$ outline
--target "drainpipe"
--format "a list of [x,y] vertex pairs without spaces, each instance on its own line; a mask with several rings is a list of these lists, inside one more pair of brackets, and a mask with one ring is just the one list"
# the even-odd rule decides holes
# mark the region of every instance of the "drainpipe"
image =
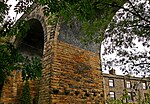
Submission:
[[105,104],[105,99],[106,101],[105,96],[105,79],[102,73],[102,80],[103,78],[102,85],[102,89],[103,87],[102,91],[104,96],[103,101],[104,99],[103,103]]
[[[104,89],[104,85],[103,80],[104,82],[103,78],[102,67],[102,62],[101,57],[102,59],[101,54],[101,50],[102,40],[104,39],[102,39],[99,45],[99,52],[98,50],[99,58],[99,64],[100,70],[102,81],[101,85],[102,83],[102,89],[103,99],[102,103],[106,104],[105,103],[105,98]],[[102,96],[101,95],[101,97],[102,97]]]
[[[124,85],[125,91],[127,89],[126,86],[126,80],[125,75],[123,79],[124,79]],[[126,97],[126,104],[128,102]]]

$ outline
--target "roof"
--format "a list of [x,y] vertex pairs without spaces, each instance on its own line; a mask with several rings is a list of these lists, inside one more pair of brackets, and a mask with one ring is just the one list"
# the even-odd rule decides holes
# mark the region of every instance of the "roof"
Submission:
[[115,75],[103,73],[102,75],[104,78],[108,78],[121,79],[126,79],[135,80],[142,81],[140,80],[145,81],[149,81],[149,79],[148,78],[136,77],[128,75],[116,75],[115,73]]

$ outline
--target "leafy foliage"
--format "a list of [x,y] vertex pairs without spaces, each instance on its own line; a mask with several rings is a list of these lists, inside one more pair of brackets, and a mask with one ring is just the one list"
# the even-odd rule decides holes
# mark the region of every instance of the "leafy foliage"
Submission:
[[27,80],[31,79],[32,80],[40,77],[42,72],[40,71],[42,71],[42,67],[41,60],[39,58],[35,57],[33,57],[30,59],[27,57],[26,57],[22,66],[23,66],[21,70],[22,70],[22,74],[23,80]]
[[30,82],[26,81],[23,87],[22,94],[20,100],[20,104],[32,104],[32,98],[30,92],[30,88],[29,83]]
[[[14,70],[22,70],[23,80],[34,79],[40,77],[41,73],[41,63],[39,58],[34,57],[30,59],[30,58],[24,56],[20,53],[18,51],[14,44],[11,41],[13,36],[20,37],[25,37],[27,32],[29,29],[29,25],[27,21],[23,20],[21,20],[16,23],[15,19],[6,18],[8,14],[8,12],[11,6],[7,5],[7,0],[2,1],[4,2],[0,1],[0,15],[1,13],[0,22],[0,86],[1,86],[3,86],[4,82],[7,77],[7,76],[11,76],[11,72]],[[0,87],[0,93],[2,89],[2,88],[3,87]]]
[[150,102],[150,89],[148,93],[148,94],[145,99],[143,99],[142,103],[145,104],[149,104]]
[[[149,19],[150,17],[150,7],[149,3],[150,3],[148,0],[143,1],[135,0],[128,0],[124,7],[118,11],[111,22],[106,31],[105,39],[103,43],[104,43],[104,47],[105,47],[103,55],[108,55],[113,53],[113,54],[115,58],[110,59],[106,59],[104,56],[104,64],[106,69],[111,67],[114,66],[118,66],[124,73],[139,74],[139,73],[145,75],[150,72],[149,68],[150,66],[150,62],[149,45],[150,23]],[[142,44],[144,48],[140,48],[142,47]]]
[[118,0],[114,1],[110,0],[79,0],[81,1],[75,0],[71,0],[73,1],[67,0],[24,0],[19,2],[18,2],[17,6],[16,4],[15,10],[17,13],[24,12],[30,8],[32,3],[36,3],[43,6],[43,10],[45,15],[48,16],[50,16],[50,23],[55,23],[59,20],[58,19],[62,22],[67,22],[70,24],[75,20],[80,21],[83,25],[83,32],[86,32],[87,36],[84,37],[89,37],[88,41],[89,40],[94,40],[98,41],[95,39],[93,39],[92,35],[96,33],[94,32],[98,32],[100,37],[102,38],[105,30],[110,22],[112,18],[115,14],[126,1],[124,0]]
[[0,64],[0,84],[2,84],[6,78],[6,77],[10,75],[12,70],[16,69],[17,65],[16,67],[16,62],[17,64],[20,60],[20,56],[17,51],[11,43],[4,43],[2,44],[1,42],[0,47],[0,59],[1,57]]
[[[1,58],[0,63],[0,85],[3,86],[5,80],[8,76],[12,76],[11,72],[14,70],[18,70],[22,71],[22,79],[27,81],[27,80],[31,79],[32,80],[40,77],[41,75],[41,71],[42,67],[41,60],[37,57],[33,57],[30,59],[29,57],[25,57],[21,54],[18,51],[14,46],[14,45],[8,42],[3,42],[5,43],[0,43],[0,60]],[[2,87],[0,90],[1,91]]]
[[128,89],[124,89],[123,92],[122,96],[118,99],[107,100],[106,102],[109,104],[131,104],[127,102],[126,103],[126,99],[130,98],[129,97],[127,90]]
[[6,41],[6,38],[0,38],[1,42],[0,43],[0,60],[1,58],[0,63],[0,84],[4,83],[3,82],[7,77],[8,76],[12,74],[10,73],[14,70],[22,70],[23,80],[34,79],[40,77],[41,73],[42,66],[40,58],[36,57],[30,57],[24,56],[20,53],[18,51],[15,46],[11,43]]
[[[128,93],[126,89],[124,89],[124,92],[120,98],[112,100],[107,100],[106,103],[109,104],[135,104],[133,103],[135,102],[131,103],[133,102],[128,102],[126,101],[129,97]],[[150,102],[150,90],[147,94],[146,98],[142,98],[142,100],[141,97],[140,98],[140,99],[137,99],[137,101],[135,103],[140,104],[149,104]],[[138,93],[137,97],[138,96],[141,96],[140,94],[142,93]]]
[[[51,21],[58,21],[54,19],[63,18],[60,20],[68,21],[66,22],[70,23],[75,20],[80,21],[83,25],[83,32],[86,32],[87,35],[85,36],[87,41],[91,40],[94,41],[101,41],[103,40],[104,32],[112,18],[119,9],[126,1],[122,0],[118,0],[114,1],[110,0],[88,0],[79,0],[81,1],[75,0],[71,1],[67,0],[29,0],[22,0],[24,1],[19,1],[17,5],[15,7],[15,12],[18,13],[26,12],[31,9],[30,8],[32,4],[32,3],[36,3],[40,5],[44,6],[44,12],[46,16],[52,15],[49,17],[53,17],[55,18]],[[99,32],[97,33],[100,34],[97,39],[94,36],[94,40],[92,36],[95,32]],[[19,28],[18,30],[20,30]]]
[[[19,57],[20,56],[17,52],[17,51],[12,44],[8,43],[9,42],[4,43],[0,42],[0,96],[1,94],[2,87],[4,83],[4,82],[8,75],[9,76],[10,76],[13,69],[14,70],[16,67],[16,63],[20,60]],[[0,41],[4,40],[0,38]]]
[[8,13],[9,7],[11,6],[8,6],[6,1],[2,2],[1,0],[0,2],[0,8],[1,6],[0,11],[0,15],[1,13],[0,20],[0,24],[4,21],[5,15],[9,14]]

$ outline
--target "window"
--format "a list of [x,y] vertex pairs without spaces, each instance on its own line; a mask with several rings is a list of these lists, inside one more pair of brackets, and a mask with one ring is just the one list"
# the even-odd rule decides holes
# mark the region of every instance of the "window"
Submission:
[[137,83],[134,83],[133,85],[133,89],[136,89],[137,87]]
[[115,98],[115,92],[111,92],[113,91],[109,92],[110,100],[116,99]]
[[148,99],[148,93],[144,93],[144,98],[147,99]]
[[131,88],[131,82],[129,81],[126,82],[126,87],[129,88]]
[[127,98],[129,102],[132,102],[133,100],[132,93],[130,92],[128,92],[128,98]]
[[143,82],[142,85],[143,89],[146,89],[146,83]]
[[113,79],[109,79],[109,87],[114,87],[114,80]]

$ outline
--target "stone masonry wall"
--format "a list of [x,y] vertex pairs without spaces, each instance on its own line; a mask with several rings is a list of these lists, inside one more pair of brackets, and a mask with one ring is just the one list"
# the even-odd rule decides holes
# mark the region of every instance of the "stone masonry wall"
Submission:
[[92,104],[98,104],[102,101],[101,96],[102,92],[101,79],[101,74],[99,68],[99,60],[98,55],[93,53],[79,48],[69,44],[59,41],[58,41],[54,43],[54,48],[53,46],[54,52],[51,74],[50,79],[50,88],[51,94],[50,92],[51,100],[51,104],[81,104],[85,103]]
[[40,83],[40,89],[39,96],[40,94],[39,100],[39,104],[82,104],[86,103],[91,104],[98,104],[102,103],[102,87],[101,83],[102,83],[101,73],[99,69],[99,60],[98,55],[92,52],[90,52],[72,45],[65,43],[64,42],[55,40],[55,41],[51,40],[47,42],[46,43],[44,49],[45,49],[43,59],[43,64],[42,77]]
[[[124,79],[120,78],[112,78],[111,75],[107,75],[109,76],[107,77],[104,76],[103,78],[104,90],[105,100],[109,100],[109,96],[110,98],[109,93],[110,91],[115,92],[115,98],[120,98],[122,96],[123,92],[123,91],[125,88],[124,83]],[[114,81],[114,87],[110,87],[109,84],[109,79],[115,80]]]
[[53,57],[54,51],[53,53],[52,45],[53,41],[49,41],[45,43],[44,47],[43,60],[42,64],[43,64],[42,74],[40,82],[40,87],[39,96],[40,94],[39,99],[39,104],[50,104],[51,99],[50,96],[50,86],[51,88],[50,82],[51,82],[50,78],[52,70]]
[[[132,99],[129,100],[125,99],[124,102],[128,101],[132,102],[131,101],[135,103],[136,101],[137,103],[139,99],[138,99],[140,95],[141,99],[140,97],[141,103],[142,101],[146,96],[149,92],[149,88],[143,89],[142,83],[145,83],[148,87],[148,84],[149,80],[142,78],[142,79],[139,77],[128,76],[126,75],[127,76],[122,75],[118,75],[114,74],[115,75],[109,74],[103,74],[103,78],[104,92],[104,97],[106,101],[110,99],[110,95],[109,92],[114,92],[115,96],[115,99],[120,99],[123,95],[125,88],[127,91],[127,92],[131,94],[130,98]],[[109,79],[113,80],[114,82],[114,86],[112,87],[113,86],[109,86]],[[130,82],[130,88],[127,88],[127,82]]]
[[[12,76],[8,77],[8,79],[6,80],[2,90],[2,94],[0,100],[0,104],[21,104],[19,103],[19,99],[20,99],[23,87],[23,83],[21,75],[21,72],[19,71],[13,71],[12,74]],[[39,81],[37,80],[35,81],[29,81],[30,87],[31,92],[30,90],[30,92],[33,99],[34,101],[34,98],[38,95]]]

